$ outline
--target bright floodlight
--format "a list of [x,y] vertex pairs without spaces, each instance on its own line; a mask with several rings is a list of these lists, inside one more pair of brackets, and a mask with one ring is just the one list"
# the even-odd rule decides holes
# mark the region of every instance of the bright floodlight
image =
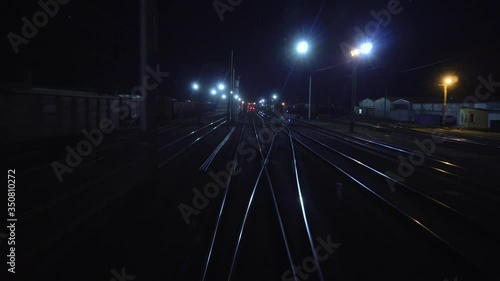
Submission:
[[222,95],[222,99],[226,99],[226,95]]
[[305,41],[300,42],[297,46],[297,51],[298,53],[303,54],[308,52],[309,46],[307,42]]
[[212,89],[211,92],[212,95],[215,95],[217,93],[215,89]]
[[369,54],[371,51],[373,47],[373,44],[371,43],[366,43],[362,44],[360,48],[360,52],[363,54]]
[[359,49],[355,49],[351,51],[351,55],[352,57],[356,57],[360,55],[360,51]]
[[277,95],[273,95],[273,99],[276,100],[277,99]]
[[241,101],[241,98],[238,98],[238,101]]
[[224,90],[225,88],[226,87],[222,84],[219,84],[218,88],[221,90]]
[[192,87],[193,87],[194,90],[198,90],[199,89],[199,85],[197,83],[193,83]]

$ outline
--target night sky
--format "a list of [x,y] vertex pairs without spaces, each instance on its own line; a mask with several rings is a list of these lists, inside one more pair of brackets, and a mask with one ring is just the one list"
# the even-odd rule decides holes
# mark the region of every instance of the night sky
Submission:
[[[377,12],[387,8],[389,0],[355,1],[244,0],[230,12],[225,12],[222,22],[211,1],[158,1],[160,65],[162,70],[172,74],[159,86],[162,94],[176,97],[190,94],[190,83],[199,81],[208,98],[210,88],[220,81],[229,82],[230,53],[234,50],[237,76],[241,76],[241,92],[246,100],[268,97],[275,91],[287,102],[307,101],[309,74],[313,77],[313,103],[345,104],[348,100],[351,88],[350,76],[355,62],[347,61],[340,47],[341,42],[352,45],[358,44],[355,29],[365,30],[366,24],[374,20],[371,11]],[[405,0],[400,2],[401,12],[393,15],[386,26],[380,26],[379,31],[371,40],[374,45],[373,53],[358,63],[358,99],[385,96],[416,97],[442,97],[442,88],[438,86],[440,77],[447,73],[456,74],[460,80],[450,91],[450,96],[458,100],[474,93],[480,75],[486,78],[491,74],[494,81],[500,81],[500,50],[498,10],[494,1],[429,1]],[[11,32],[21,34],[23,16],[32,19],[34,13],[42,9],[35,1],[14,1],[2,1],[2,68],[1,83],[15,84],[24,83],[31,70],[33,86],[113,93],[116,89],[126,92],[139,83],[139,50],[138,1],[127,0],[95,1],[72,1],[60,6],[60,10],[28,43],[19,45],[19,53],[15,54],[7,35]],[[306,38],[312,46],[309,55],[302,57],[295,53],[296,42]],[[499,99],[500,88],[490,99]]]

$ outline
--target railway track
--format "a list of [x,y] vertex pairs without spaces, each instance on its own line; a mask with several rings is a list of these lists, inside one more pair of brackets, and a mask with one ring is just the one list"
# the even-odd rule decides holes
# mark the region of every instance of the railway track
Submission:
[[[289,149],[287,153],[292,161],[288,162],[292,169],[287,169],[288,178],[295,188],[290,192],[297,194],[297,198],[303,198],[294,159],[295,154],[293,145],[288,135],[274,127],[272,138],[266,145],[262,143],[261,138],[262,130],[272,127],[270,123],[265,122],[263,116],[251,116],[251,124],[243,124],[239,142],[241,142],[245,133],[256,140],[256,157],[251,164],[255,164],[253,170],[247,166],[241,166],[248,171],[245,178],[248,184],[244,187],[239,185],[238,178],[228,183],[219,211],[204,267],[201,280],[253,280],[259,277],[263,280],[282,278],[289,269],[293,277],[297,275],[294,266],[304,254],[313,256],[318,280],[324,280],[321,270],[321,266],[315,250],[316,246],[310,228],[304,203],[301,199],[292,207],[293,211],[300,214],[300,219],[295,218],[293,222],[289,220],[285,223],[283,219],[283,208],[279,204],[284,200],[277,197],[276,190],[283,185],[272,175],[278,171],[283,172],[282,168],[268,166],[274,157],[276,146],[278,135],[282,135],[280,141],[287,140]],[[267,249],[267,254],[261,259],[272,263],[277,266],[265,268],[265,262],[255,261],[254,256]],[[243,161],[237,150],[234,155],[234,161]],[[229,206],[228,202],[236,202],[239,208]],[[251,182],[247,181],[249,174],[253,174]],[[239,189],[239,196],[235,196],[235,189]],[[291,249],[290,239],[293,240],[293,249]],[[259,272],[254,271],[254,267],[260,268]],[[264,224],[267,230],[261,230]]]
[[[350,154],[356,159],[372,167],[387,179],[387,186],[394,192],[396,188],[395,184],[399,183],[406,189],[423,196],[431,198],[440,204],[459,212],[485,227],[500,233],[500,229],[492,222],[499,213],[498,204],[500,200],[499,192],[495,185],[491,185],[495,177],[486,173],[471,171],[464,167],[445,159],[426,156],[421,166],[415,167],[416,171],[412,177],[404,178],[397,173],[397,166],[402,154],[404,159],[411,158],[414,152],[410,150],[356,137],[307,126],[307,131],[299,129],[305,125],[300,123],[298,130],[312,137],[324,147],[340,155]],[[432,177],[434,185],[428,184]],[[450,167],[451,173],[444,165]]]
[[342,175],[349,183],[370,193],[376,199],[388,206],[396,213],[406,218],[461,256],[486,272],[494,272],[495,265],[499,259],[498,253],[499,247],[498,240],[492,232],[480,227],[468,217],[456,210],[431,197],[416,191],[405,184],[392,178],[397,189],[404,192],[392,193],[387,187],[385,171],[381,171],[364,163],[364,161],[349,156],[305,134],[296,131],[292,129],[294,141],[306,149]]
[[[449,264],[443,265],[450,272],[454,271],[461,276],[482,278],[489,275],[495,267],[497,244],[495,236],[480,227],[463,214],[428,196],[418,193],[402,183],[396,183],[401,190],[406,190],[394,196],[384,185],[386,177],[374,168],[365,165],[356,173],[346,169],[344,165],[332,162],[330,151],[310,137],[299,134],[291,128],[286,127],[286,132],[282,129],[277,131],[267,149],[259,149],[260,159],[258,173],[254,173],[252,185],[240,186],[236,176],[236,183],[228,183],[218,215],[215,229],[213,233],[201,280],[277,280],[281,272],[281,280],[330,280],[339,273],[329,267],[325,276],[322,266],[326,258],[318,255],[318,246],[314,238],[326,233],[324,229],[331,228],[322,224],[315,216],[317,205],[311,203],[311,191],[303,193],[302,184],[315,180],[304,178],[308,172],[297,167],[298,158],[295,151],[297,146],[313,157],[317,157],[335,171],[337,182],[344,182],[335,192],[342,198],[342,189],[349,185],[363,193],[374,209],[383,209],[390,217],[383,220],[396,220],[397,226],[405,230],[406,225],[410,225],[412,239],[416,239],[415,245],[422,244],[450,260]],[[433,272],[425,270],[406,280],[421,280],[421,276],[438,278],[437,265],[432,265]],[[260,118],[252,121],[252,134],[257,136],[257,125],[263,119],[270,123],[270,115],[257,113]],[[352,163],[363,164],[361,161],[341,155],[353,170]],[[266,261],[268,266],[264,269],[266,263],[255,260],[256,256]],[[472,244],[468,242],[483,239],[482,243]],[[331,190],[316,190],[320,193],[331,193]],[[350,280],[349,274],[343,272],[345,279],[339,280]],[[240,196],[234,196],[234,189],[239,189]],[[271,244],[268,240],[279,242],[279,246]],[[240,205],[239,210],[227,205]],[[334,263],[329,262],[330,267],[340,267]],[[265,226],[265,235],[258,229]],[[236,151],[234,161],[240,160]],[[268,219],[271,214],[277,219],[273,220]],[[323,197],[321,201],[328,201],[327,197]],[[410,246],[400,241],[411,249],[416,245]],[[272,126],[263,124],[261,128]],[[240,142],[244,133],[242,128]]]
[[[473,167],[466,167],[463,165],[433,154],[438,144],[433,143],[434,149],[430,146],[422,147],[420,150],[424,155],[426,162],[422,165],[437,172],[457,177],[463,177],[464,173],[468,176],[472,175],[479,178],[480,184],[484,187],[489,187],[490,183],[483,180],[485,176],[495,176],[495,174]],[[314,130],[324,135],[330,136],[335,138],[364,146],[372,150],[374,149],[383,153],[395,156],[402,154],[407,157],[415,154],[415,151],[410,149],[389,144],[382,142],[359,137],[354,135],[341,132],[335,132],[305,123],[299,120],[294,120],[294,122],[300,125]],[[428,135],[420,134],[420,137],[425,136],[427,139],[432,138]],[[491,190],[493,191],[499,194],[497,188]],[[442,138],[443,141],[447,141],[447,138]],[[479,182],[475,181],[476,186]],[[432,161],[432,164],[427,163]]]
[[[375,167],[359,165],[360,159],[339,155],[313,140],[317,135],[302,136],[291,127],[276,126],[280,122],[267,114],[258,112],[256,116],[248,112],[236,127],[226,127],[223,119],[164,141],[159,160],[165,160],[177,154],[175,161],[169,160],[157,175],[150,175],[146,188],[128,188],[133,184],[125,175],[135,173],[136,166],[129,167],[120,174],[121,180],[111,187],[109,182],[103,182],[62,201],[25,219],[27,226],[34,220],[38,221],[19,233],[27,233],[32,230],[51,234],[45,241],[23,245],[40,254],[26,259],[26,265],[38,260],[43,269],[42,258],[45,252],[71,238],[76,231],[90,225],[104,232],[95,237],[106,236],[112,253],[96,258],[101,263],[115,259],[132,268],[129,272],[150,280],[163,269],[164,259],[141,257],[151,249],[161,248],[163,252],[184,259],[166,266],[174,272],[165,279],[194,280],[339,280],[367,279],[371,276],[369,270],[376,270],[385,263],[381,261],[371,262],[366,258],[360,258],[364,251],[390,252],[396,255],[386,262],[398,264],[391,272],[378,272],[373,276],[396,277],[383,280],[442,280],[437,263],[443,261],[447,273],[456,272],[460,280],[491,280],[484,278],[497,259],[495,237],[484,233],[482,229],[458,212],[397,184],[398,192],[392,194],[386,185],[385,177],[374,171]],[[177,208],[179,198],[192,199],[192,186],[199,186],[209,179],[207,171],[226,167],[226,161],[239,164],[232,167],[220,198],[211,199],[212,204],[186,226]],[[423,267],[419,276],[403,277],[415,261]],[[149,234],[153,236],[145,241],[142,234],[144,225],[148,225]],[[184,164],[197,179],[185,179]],[[405,250],[418,254],[418,258],[397,256],[405,254]],[[166,236],[175,227],[175,240],[167,241]],[[88,233],[71,243],[86,243]],[[99,214],[111,217],[121,215],[119,220],[102,218]],[[185,243],[178,242],[182,236],[190,236]],[[58,255],[57,261],[62,262],[65,255]],[[431,257],[429,261],[425,260],[426,250]],[[475,275],[476,279],[461,279]],[[99,191],[98,186],[108,187]],[[326,242],[331,248],[322,247]],[[492,260],[484,262],[488,255]],[[152,263],[160,267],[152,269]],[[399,233],[409,237],[398,237]],[[317,165],[320,160],[325,165]],[[99,243],[95,247],[99,252]]]
[[[135,151],[137,158],[132,161],[120,163],[120,166],[99,176],[88,182],[77,186],[46,201],[41,202],[30,209],[25,209],[18,215],[23,224],[20,228],[20,233],[35,233],[44,232],[51,233],[44,240],[32,239],[25,239],[25,243],[19,247],[23,254],[22,266],[27,266],[35,262],[51,249],[75,233],[75,230],[80,229],[92,219],[97,217],[100,213],[129,192],[139,183],[152,176],[158,171],[149,171],[142,160],[142,151]],[[225,118],[221,118],[201,128],[193,130],[187,134],[167,143],[161,151],[158,160],[168,159],[169,162],[180,157],[189,150],[193,149],[211,136],[226,123]],[[175,150],[168,150],[175,146]]]
[[[375,124],[364,122],[355,122],[356,125],[372,129],[377,131],[393,133],[399,133],[413,136],[417,138],[435,138],[445,142],[448,146],[456,148],[467,148],[476,151],[480,153],[487,153],[500,154],[500,146],[491,144],[484,143],[470,139],[463,138],[450,134],[437,135],[433,136],[431,134],[404,127],[388,124]],[[350,121],[334,119],[325,119],[329,121],[340,122],[345,123]]]
[[[226,118],[225,117],[219,119],[189,133],[166,144],[161,146],[157,149],[157,153],[162,157],[163,156],[164,160],[161,160],[158,167],[162,168],[177,158],[182,154],[208,137],[214,133],[218,129],[222,126],[227,123]],[[186,141],[186,140],[190,142],[187,145],[181,142]],[[162,155],[166,155],[165,154],[170,155],[166,157]]]
[[[322,164],[323,160],[297,142],[298,168],[315,235],[322,238],[331,236],[331,240],[342,245],[335,251],[322,259],[323,271],[326,280],[431,280],[435,281],[454,280],[496,280],[482,273],[479,269],[460,256],[413,221],[402,215],[385,202],[379,199],[370,192],[347,178],[335,168],[327,164]],[[324,151],[317,151],[322,155],[327,156]],[[311,274],[303,269],[301,274]],[[310,280],[305,275],[300,280]]]

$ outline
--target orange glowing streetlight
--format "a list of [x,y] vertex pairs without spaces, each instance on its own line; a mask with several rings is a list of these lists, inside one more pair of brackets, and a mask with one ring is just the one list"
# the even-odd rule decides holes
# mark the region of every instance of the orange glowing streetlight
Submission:
[[447,96],[448,86],[458,82],[458,77],[456,76],[447,76],[443,78],[443,84],[438,85],[444,87],[444,93],[443,110],[442,125],[445,126],[446,124],[446,118],[447,100]]

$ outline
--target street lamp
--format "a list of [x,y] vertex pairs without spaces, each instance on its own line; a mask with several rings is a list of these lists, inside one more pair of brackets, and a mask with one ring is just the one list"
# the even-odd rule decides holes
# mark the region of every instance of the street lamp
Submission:
[[[309,46],[308,42],[304,41],[301,41],[297,46],[297,48],[296,49],[299,54],[303,55],[307,54],[309,50]],[[312,103],[311,105],[312,87],[312,75],[310,75],[309,80],[309,100],[308,115],[308,119],[311,119],[311,111]]]
[[217,91],[214,89],[212,89],[211,92],[212,95],[216,95]]
[[[199,123],[201,123],[201,122],[203,111],[202,103],[201,94],[198,93],[198,98],[199,116]],[[198,83],[193,83],[192,86],[193,92],[199,92],[197,91],[201,88],[200,87]]]
[[272,97],[272,101],[270,105],[271,106],[271,110],[274,111],[276,106],[278,96],[277,94],[273,94]]
[[[357,79],[357,61],[355,61],[354,64],[353,72],[352,77],[352,83],[350,108],[349,113],[350,111],[350,133],[354,132],[354,109],[356,97]],[[353,59],[360,58],[363,56],[366,56],[370,54],[373,48],[373,44],[369,42],[366,42],[362,44],[357,48],[352,50],[351,52],[351,56]]]
[[[222,96],[221,95],[222,99],[226,99],[226,95],[223,94],[226,87],[223,83],[219,83],[218,87],[221,92]],[[230,118],[230,100],[228,100],[227,107],[227,117],[229,121]]]
[[192,83],[192,93],[194,96],[194,93],[198,91],[200,87],[198,83]]
[[297,52],[300,54],[304,54],[308,52],[309,46],[308,42],[304,41],[301,41],[297,46]]
[[373,44],[369,42],[366,43],[363,43],[360,47],[352,50],[351,53],[351,55],[354,59],[354,57],[358,57],[362,55],[369,55],[373,48]]
[[360,46],[360,50],[361,54],[365,54],[366,55],[370,53],[373,48],[373,44],[369,42],[365,43],[364,43]]
[[446,124],[446,120],[447,100],[447,96],[448,86],[453,84],[457,82],[458,81],[458,77],[456,76],[448,76],[444,78],[443,79],[443,84],[441,84],[439,85],[444,87],[444,95],[443,108],[443,112],[442,125],[445,126]]
[[198,83],[192,83],[192,95],[200,89],[200,87]]
[[200,88],[199,84],[197,83],[192,83],[191,88],[192,86],[192,96],[196,95],[195,94],[195,92],[197,92]]

